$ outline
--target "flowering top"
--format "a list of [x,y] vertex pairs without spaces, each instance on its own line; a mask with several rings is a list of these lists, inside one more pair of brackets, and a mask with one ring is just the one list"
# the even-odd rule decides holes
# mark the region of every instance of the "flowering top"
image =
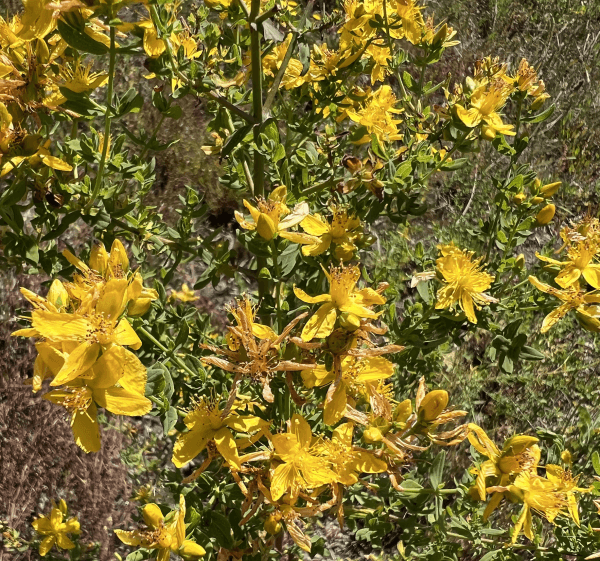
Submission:
[[329,293],[311,297],[299,288],[294,287],[294,292],[299,299],[308,303],[322,303],[322,305],[304,326],[301,337],[305,341],[309,341],[316,337],[320,338],[327,337],[333,331],[337,318],[337,312],[347,313],[346,321],[358,327],[360,323],[360,318],[377,318],[381,314],[370,310],[371,306],[384,304],[387,300],[372,288],[366,288],[356,291],[356,285],[361,273],[357,266],[338,267],[331,267],[329,273],[325,272],[330,285]]
[[474,252],[463,251],[452,245],[447,246],[439,246],[442,256],[436,260],[437,269],[445,281],[445,286],[438,291],[436,309],[450,308],[458,302],[471,323],[477,324],[477,318],[475,314],[475,309],[499,301],[485,293],[494,280],[494,276],[483,271],[480,265],[482,258],[473,260]]
[[80,525],[76,517],[63,521],[67,514],[67,506],[65,500],[61,499],[57,507],[53,500],[53,507],[49,516],[42,516],[33,521],[32,525],[38,534],[44,536],[39,547],[39,553],[43,558],[55,545],[60,549],[65,549],[69,550],[74,548],[75,544],[69,539],[68,534],[80,534]]
[[195,558],[203,556],[206,552],[203,547],[197,544],[192,540],[186,538],[185,516],[186,506],[184,496],[180,495],[179,509],[172,511],[165,517],[158,506],[153,503],[145,505],[142,512],[147,528],[132,531],[114,530],[120,541],[128,545],[141,546],[148,549],[158,550],[158,561],[168,561],[172,552],[186,558]]

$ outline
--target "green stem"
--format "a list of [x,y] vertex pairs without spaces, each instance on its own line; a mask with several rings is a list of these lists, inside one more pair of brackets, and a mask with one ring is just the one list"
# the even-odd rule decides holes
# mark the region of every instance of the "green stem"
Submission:
[[144,149],[140,155],[140,160],[144,158],[149,149],[150,144],[155,138],[157,133],[160,128],[166,117],[163,113],[160,119],[152,134],[150,139],[146,144],[144,148]]
[[[397,344],[406,341],[408,336],[412,333],[423,323],[428,320],[435,311],[435,303],[416,323],[403,334],[397,342]],[[406,435],[402,435],[401,438],[405,436]]]
[[177,365],[189,374],[194,377],[196,377],[198,373],[189,368],[184,362],[171,351],[161,343],[149,332],[143,327],[136,328],[142,334],[149,340],[160,350],[167,355],[169,359],[173,360]]
[[[263,76],[262,69],[260,32],[261,26],[255,22],[259,18],[260,4],[260,0],[252,0],[249,20],[250,26],[251,52],[252,78],[252,91],[253,117],[255,122],[254,131],[254,140],[257,145],[259,142],[260,130],[263,120],[263,105],[262,94]],[[260,197],[264,197],[264,181],[265,165],[264,156],[255,149],[254,156],[254,165],[253,176],[255,188],[255,196]]]
[[299,35],[298,32],[294,32],[291,40],[279,70],[267,95],[263,109],[263,112],[268,115],[272,104],[279,89],[279,86],[289,63]]
[[[250,190],[253,195],[255,194],[253,178],[247,162],[245,154],[242,154],[240,158],[248,186]],[[227,127],[232,135],[235,131],[235,126],[232,119],[230,113],[226,111],[227,119]]]
[[104,140],[101,158],[97,173],[93,190],[89,201],[85,208],[85,212],[89,212],[99,194],[102,184],[104,170],[107,158],[111,126],[111,114],[113,99],[114,80],[116,57],[116,27],[110,26],[109,77],[107,89],[107,101],[105,114],[104,133]]
[[281,284],[282,282],[280,277],[281,275],[278,258],[278,252],[276,244],[273,238],[270,243],[271,252],[274,268],[276,280],[275,281],[276,293],[275,297],[276,301],[276,307],[277,329],[279,333],[283,327],[281,311]]
[[455,153],[458,148],[466,138],[471,131],[469,130],[461,135],[454,144],[452,148],[448,151],[438,165],[433,168],[422,177],[419,181],[422,184],[426,180],[434,173],[440,170],[445,162]]

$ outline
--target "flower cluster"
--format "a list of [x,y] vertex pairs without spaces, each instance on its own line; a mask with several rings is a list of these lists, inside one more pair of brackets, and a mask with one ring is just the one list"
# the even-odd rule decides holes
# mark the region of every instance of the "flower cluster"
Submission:
[[[566,261],[561,261],[535,253],[539,259],[548,264],[545,268],[551,270],[556,274],[554,281],[559,288],[554,287],[539,280],[533,275],[529,277],[529,281],[539,290],[557,298],[562,302],[559,307],[555,309],[545,317],[541,329],[542,333],[547,331],[571,311],[575,311],[577,319],[584,328],[589,331],[600,332],[600,326],[600,264],[596,261],[600,255],[600,226],[597,219],[590,219],[566,228],[561,231],[561,237],[564,243],[560,251],[566,251]],[[589,286],[587,289],[581,286],[582,281]]]
[[140,416],[150,411],[152,404],[145,396],[146,369],[137,357],[127,347],[137,350],[143,345],[126,317],[144,314],[157,296],[156,291],[144,287],[140,273],[131,271],[125,248],[119,240],[115,240],[109,254],[102,243],[96,244],[90,253],[89,266],[65,249],[64,255],[77,269],[72,282],[53,281],[46,298],[21,288],[22,295],[32,304],[31,327],[14,332],[13,336],[33,337],[36,341],[37,355],[32,382],[34,391],[40,390],[45,379],[50,378],[53,389],[43,397],[65,408],[70,416],[70,422],[76,442],[86,452],[98,451],[101,445],[97,417],[97,405],[117,415]]
[[480,454],[489,458],[471,470],[476,476],[476,484],[472,489],[472,495],[485,502],[489,493],[491,497],[483,514],[485,520],[498,507],[504,498],[523,505],[520,515],[515,525],[511,540],[514,545],[522,531],[529,539],[533,540],[532,521],[532,511],[539,513],[552,523],[559,516],[568,516],[578,525],[579,521],[576,493],[584,493],[589,490],[578,487],[578,477],[574,477],[571,472],[551,463],[545,466],[546,478],[537,474],[541,455],[537,438],[518,434],[506,440],[501,450],[496,445],[478,425],[469,424],[469,441]]

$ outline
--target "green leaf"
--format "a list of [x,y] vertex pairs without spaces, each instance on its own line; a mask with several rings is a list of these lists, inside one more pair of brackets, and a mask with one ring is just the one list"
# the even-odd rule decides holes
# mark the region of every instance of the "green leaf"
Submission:
[[491,561],[497,557],[501,552],[501,550],[494,550],[496,551],[491,551],[487,553],[482,557],[481,557],[480,561]]
[[443,474],[446,456],[446,452],[442,450],[438,454],[434,460],[429,473],[430,482],[432,486],[432,488],[437,489],[443,481]]
[[186,321],[183,321],[180,330],[176,338],[175,343],[175,350],[186,344],[189,334],[189,327]]
[[523,117],[522,120],[523,122],[532,123],[538,123],[543,121],[549,118],[554,112],[556,108],[554,104],[539,114],[528,117]]
[[395,182],[401,182],[412,173],[412,161],[408,160],[399,165],[396,171],[394,178]]
[[453,171],[461,169],[465,167],[469,162],[468,158],[459,158],[450,162],[445,163],[440,167],[441,171]]
[[109,52],[109,48],[105,45],[95,40],[84,32],[69,25],[61,19],[57,19],[57,24],[58,30],[61,36],[69,46],[79,51],[81,51],[96,55],[104,55]]
[[593,468],[597,475],[600,476],[600,454],[596,451],[594,451],[592,455],[592,462]]
[[266,40],[271,40],[277,42],[282,42],[286,36],[281,32],[268,20],[262,23],[264,38]]
[[247,125],[238,129],[232,134],[228,137],[222,149],[220,154],[221,158],[226,158],[242,141],[246,135],[251,131],[252,125]]
[[547,357],[543,353],[530,346],[525,345],[522,349],[520,354],[520,358],[524,360],[533,361],[543,360]]
[[231,533],[231,526],[227,517],[216,511],[210,511],[210,523],[207,532],[208,535],[215,539],[220,546],[230,550],[233,547],[234,543]]
[[177,421],[178,416],[177,409],[171,405],[166,412],[165,417],[163,421],[163,432],[166,437],[174,427]]

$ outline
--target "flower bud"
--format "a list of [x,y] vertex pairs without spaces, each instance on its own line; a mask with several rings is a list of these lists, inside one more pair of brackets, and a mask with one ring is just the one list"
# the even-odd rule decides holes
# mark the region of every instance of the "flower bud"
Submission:
[[205,549],[200,545],[191,540],[186,539],[178,550],[177,552],[184,560],[189,561],[205,555],[206,553]]
[[256,229],[261,237],[268,241],[272,240],[276,232],[274,221],[267,215],[262,212],[259,216]]
[[106,270],[108,265],[109,257],[104,245],[102,242],[95,242],[91,251],[90,254],[89,264],[92,269],[103,275]]
[[446,23],[444,23],[435,34],[432,41],[432,47],[438,47],[442,45],[446,39],[448,34],[448,28]]
[[520,269],[524,268],[525,264],[525,258],[523,253],[519,254],[515,261],[515,267],[519,269]]
[[537,224],[541,226],[548,224],[553,218],[555,214],[556,209],[554,204],[548,204],[537,213],[536,220]]
[[429,422],[435,420],[448,404],[449,398],[448,393],[444,390],[434,390],[425,395],[420,405],[418,412],[418,416],[420,420]]
[[264,524],[264,528],[267,533],[274,536],[280,533],[282,529],[282,525],[280,521],[282,515],[278,514],[271,514],[266,520]]
[[570,467],[573,463],[572,456],[569,450],[564,450],[561,454],[561,460]]
[[350,331],[353,331],[360,328],[360,319],[355,314],[347,312],[343,312],[339,318],[339,323],[341,327]]
[[530,187],[531,194],[535,196],[536,195],[538,194],[541,186],[541,182],[539,178],[536,178]]
[[494,128],[487,125],[482,125],[481,132],[481,137],[483,140],[492,141],[495,139],[496,135],[496,131]]
[[476,88],[477,87],[476,83],[472,78],[468,76],[465,80],[465,86],[467,91],[469,92],[473,92]]
[[366,442],[371,443],[378,442],[383,439],[383,435],[381,431],[378,427],[372,426],[368,428],[363,432],[363,438]]
[[532,204],[538,204],[544,201],[544,198],[539,196],[536,196],[532,198],[531,201]]
[[519,193],[513,197],[513,203],[514,203],[519,206],[520,205],[523,203],[526,198],[526,195],[523,193]]
[[562,184],[562,182],[558,181],[560,182],[556,182],[548,184],[541,188],[540,193],[542,197],[547,198],[548,198],[552,196],[557,193]]

